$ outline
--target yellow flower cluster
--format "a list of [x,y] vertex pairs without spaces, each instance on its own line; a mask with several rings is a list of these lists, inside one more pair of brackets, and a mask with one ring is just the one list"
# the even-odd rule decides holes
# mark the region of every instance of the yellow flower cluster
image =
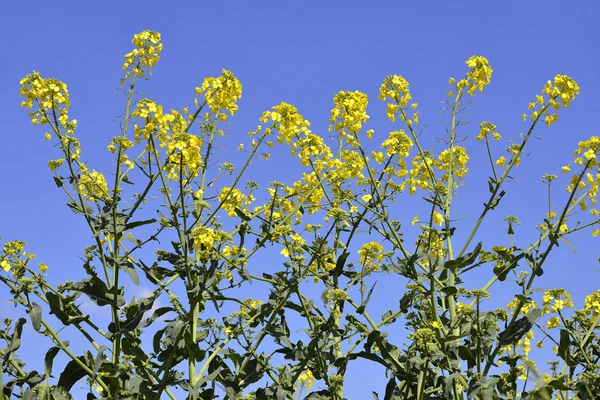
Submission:
[[309,389],[313,386],[315,380],[313,374],[310,370],[306,370],[299,375],[298,380],[295,384],[295,387],[301,387]]
[[163,46],[161,42],[161,33],[145,30],[133,36],[132,42],[135,47],[133,50],[125,55],[125,61],[122,67],[123,70],[126,70],[133,66],[132,70],[125,73],[125,78],[129,78],[132,72],[135,75],[144,76],[146,71],[149,72],[152,67],[159,61],[160,57],[159,55],[162,50]]
[[164,168],[168,173],[167,178],[174,181],[179,180],[180,173],[186,179],[190,179],[197,176],[203,165],[202,155],[200,150],[203,146],[203,142],[201,138],[195,135],[181,132],[172,134],[172,139],[168,142],[167,146],[168,162]]
[[397,154],[403,157],[408,157],[410,151],[413,146],[413,141],[405,133],[403,129],[398,130],[390,132],[388,138],[382,142],[381,148],[386,149],[386,153],[388,157]]
[[138,102],[132,114],[132,117],[137,117],[145,120],[145,124],[142,128],[137,124],[134,125],[135,142],[139,144],[141,139],[148,140],[152,137],[157,137],[161,147],[165,147],[169,139],[171,132],[184,132],[187,125],[185,120],[181,114],[174,110],[172,114],[163,113],[163,107],[148,99],[144,98]]
[[[425,225],[421,225],[423,232],[419,235],[418,240],[420,250],[424,253],[430,253],[433,258],[439,260],[443,260],[447,251],[444,247],[444,242],[442,239],[440,232],[435,229],[429,227]],[[429,260],[425,259],[423,262],[424,265],[429,265]]]
[[61,166],[62,166],[65,160],[63,158],[59,158],[59,159],[49,161],[48,164],[49,169],[54,172],[55,171]]
[[247,261],[246,257],[247,249],[243,247],[235,246],[225,246],[221,252],[221,257],[225,258],[228,266],[242,266],[247,265]]
[[232,189],[229,187],[224,187],[221,192],[219,196],[219,202],[223,202],[222,209],[225,210],[230,217],[234,217],[237,215],[234,209],[238,208],[241,211],[245,209],[249,206],[251,202],[255,200],[253,195],[245,196],[238,188]]
[[54,78],[42,78],[39,73],[35,71],[19,81],[21,85],[20,94],[27,99],[21,102],[21,107],[36,110],[28,114],[34,126],[38,124],[44,125],[50,122],[50,114],[57,114],[58,121],[54,121],[57,125],[61,125],[68,134],[72,134],[76,128],[77,124],[77,120],[68,121],[68,108],[70,105],[69,94],[66,84]]
[[194,244],[194,248],[201,252],[201,256],[207,256],[212,249],[213,245],[218,238],[217,233],[211,228],[203,226],[198,226],[193,229],[192,233]]
[[[469,157],[465,148],[460,146],[454,146],[452,150],[452,156],[453,160],[452,171],[455,176],[460,179],[464,177],[467,173],[468,169],[466,165],[469,159]],[[450,151],[452,149],[447,149],[439,154],[437,168],[441,171],[448,171],[450,167],[450,161],[451,156]],[[445,174],[442,177],[443,180],[447,180],[449,175]]]
[[589,140],[579,142],[577,150],[574,153],[575,158],[574,162],[578,165],[582,165],[585,163],[589,163],[589,167],[592,168],[599,165],[597,159],[596,155],[600,150],[600,137],[596,136],[592,136]]
[[[396,119],[396,115],[400,108],[406,108],[412,98],[411,95],[408,81],[400,75],[392,75],[386,77],[380,87],[378,99],[384,101],[390,99],[394,101],[387,103],[387,116],[393,123]],[[414,104],[412,108],[417,108]]]
[[376,270],[379,266],[377,264],[383,261],[384,257],[383,250],[383,246],[378,242],[370,242],[362,245],[361,249],[358,250],[358,254],[360,255],[360,263],[365,266],[368,267],[374,266]]
[[[218,115],[221,121],[225,121],[229,116],[224,112],[229,112],[232,117],[238,109],[237,101],[242,97],[242,87],[241,82],[237,79],[233,73],[223,68],[222,73],[219,77],[209,77],[205,78],[200,88],[196,88],[196,94],[200,96],[203,92],[205,100],[213,115]],[[208,112],[205,116],[206,121],[210,118],[210,115]],[[197,99],[195,101],[197,106]]]
[[462,89],[466,89],[467,93],[471,95],[475,94],[478,89],[481,93],[485,86],[489,84],[490,82],[493,71],[487,59],[481,56],[473,56],[466,61],[466,63],[469,69],[466,78],[462,79],[456,83],[456,88],[460,90]]
[[100,172],[93,170],[92,172],[84,171],[80,179],[79,184],[79,189],[82,196],[87,196],[87,201],[91,201],[100,200],[105,201],[110,195],[104,175]]
[[[0,267],[6,272],[12,271],[15,276],[20,276],[24,273],[24,269],[28,261],[35,259],[35,255],[31,253],[27,253],[23,251],[26,244],[24,241],[12,241],[5,243],[2,249],[2,254],[0,254]],[[42,263],[39,264],[39,269],[44,273],[48,270],[48,266]]]
[[289,144],[294,138],[299,138],[301,133],[307,135],[311,133],[309,128],[310,122],[304,119],[302,115],[298,113],[297,108],[287,103],[283,102],[281,104],[272,107],[272,111],[265,111],[262,115],[260,119],[263,123],[267,123],[272,122],[272,128],[267,128],[266,133],[270,134],[272,130],[276,130],[279,134],[278,139],[279,143],[284,143]]
[[355,137],[369,118],[366,111],[368,103],[368,96],[360,91],[349,92],[341,91],[334,96],[335,107],[331,111],[331,117],[329,122],[334,124],[329,127],[329,131],[334,131],[339,133],[341,137],[346,137],[351,145],[356,144]]
[[122,136],[118,136],[113,138],[107,148],[111,153],[116,153],[120,148],[122,152],[123,152],[130,148],[134,146],[134,143],[130,140]]
[[[522,306],[520,313],[526,315],[531,311],[538,307],[536,302],[532,300],[532,301],[528,302]],[[518,298],[514,298],[507,306],[507,310],[515,309],[520,300]]]
[[497,132],[496,131],[497,127],[493,123],[484,121],[480,123],[480,131],[478,135],[477,135],[475,139],[478,140],[482,140],[486,139],[486,141],[490,134],[493,138],[495,140],[499,140],[501,139],[501,135]]
[[[416,192],[417,188],[424,189],[432,188],[430,170],[437,165],[437,161],[433,158],[432,154],[427,151],[424,151],[423,156],[417,154],[412,161],[412,168],[409,173],[409,178],[406,182],[411,196]],[[401,190],[404,190],[405,184],[401,185]]]
[[594,292],[590,295],[586,296],[584,310],[589,316],[590,312],[594,317],[600,315],[600,291],[595,291],[597,292]]
[[550,312],[556,313],[561,310],[565,307],[573,307],[572,296],[562,288],[557,288],[546,291],[543,296],[543,313],[546,314]]
[[[549,109],[559,110],[561,106],[568,107],[571,102],[579,92],[579,87],[573,79],[565,75],[555,75],[554,81],[547,81],[542,91],[542,95],[536,95],[536,101],[528,104],[528,110],[534,110],[531,115],[531,119],[535,120],[539,118],[543,115],[547,128],[558,120],[558,114],[549,112]],[[525,120],[527,115],[523,114]]]
[[[303,166],[309,166],[311,161],[313,161],[316,170],[319,171],[326,167],[328,161],[333,158],[330,148],[325,143],[322,137],[313,133],[305,132],[305,136],[292,144],[292,155],[298,154]],[[300,148],[300,152],[297,152],[296,148]]]

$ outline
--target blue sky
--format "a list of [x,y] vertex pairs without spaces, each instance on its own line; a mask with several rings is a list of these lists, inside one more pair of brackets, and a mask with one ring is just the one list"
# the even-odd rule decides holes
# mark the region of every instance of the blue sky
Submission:
[[[509,184],[506,198],[481,231],[483,243],[508,244],[501,217],[512,213],[524,222],[517,230],[516,244],[524,246],[536,239],[535,226],[545,214],[545,188],[540,179],[543,173],[560,174],[560,167],[570,162],[578,142],[599,134],[596,123],[600,85],[600,50],[597,44],[599,6],[592,1],[566,2],[556,1],[502,2],[463,1],[391,2],[326,1],[278,2],[67,2],[57,5],[37,1],[4,3],[0,19],[0,34],[4,38],[0,60],[0,114],[4,134],[0,162],[0,236],[5,240],[23,239],[29,243],[29,250],[50,266],[50,280],[56,283],[79,276],[77,255],[91,242],[82,220],[69,211],[46,166],[48,159],[59,157],[55,149],[44,140],[44,129],[31,126],[25,110],[20,109],[19,80],[33,69],[67,82],[72,97],[71,115],[78,120],[84,158],[96,169],[110,168],[111,162],[105,147],[116,133],[124,102],[116,93],[124,54],[130,50],[133,34],[145,29],[160,31],[165,47],[152,79],[139,87],[140,92],[170,109],[191,105],[195,89],[206,76],[217,76],[223,67],[232,70],[242,82],[244,93],[228,133],[232,148],[241,142],[248,143],[247,132],[255,127],[261,112],[284,100],[298,107],[316,132],[326,132],[333,95],[340,90],[361,90],[369,95],[370,126],[383,136],[391,128],[385,121],[385,105],[376,99],[379,85],[386,75],[401,74],[411,83],[413,98],[420,103],[422,125],[428,126],[422,137],[425,148],[441,149],[435,137],[443,137],[445,126],[438,121],[439,104],[448,88],[447,79],[465,74],[464,61],[474,54],[487,57],[495,71],[490,86],[470,104],[469,124],[462,129],[471,158],[471,171],[457,201],[457,217],[463,217],[466,228],[472,225],[487,194],[484,146],[474,141],[480,120],[494,121],[503,137],[503,146],[529,126],[519,117],[547,81],[557,73],[571,75],[581,87],[581,94],[568,109],[561,110],[559,122],[549,129],[539,128],[528,155],[513,175],[518,182]],[[574,235],[577,257],[564,245],[551,257],[540,287],[565,287],[573,293],[577,307],[587,293],[597,288],[598,241],[587,233]],[[257,163],[252,170],[267,181],[288,179],[298,173],[297,163],[275,156],[272,163]],[[349,368],[349,399],[367,398],[373,390],[383,390],[380,377]],[[377,288],[393,300],[389,306],[385,295],[372,304],[375,315],[395,306],[398,280],[384,276]],[[406,203],[396,203],[406,227],[416,212],[425,212],[424,204],[405,195]],[[510,299],[515,288],[507,284],[493,288],[501,299]],[[23,358],[36,364],[36,345],[23,350]],[[0,317],[17,315],[5,302],[0,302]],[[491,271],[482,271],[472,283],[486,282]],[[0,301],[9,298],[5,288],[0,288]],[[373,383],[356,383],[361,376]],[[260,299],[265,293],[248,294]],[[564,190],[556,196],[558,205]],[[556,185],[565,186],[565,177]]]

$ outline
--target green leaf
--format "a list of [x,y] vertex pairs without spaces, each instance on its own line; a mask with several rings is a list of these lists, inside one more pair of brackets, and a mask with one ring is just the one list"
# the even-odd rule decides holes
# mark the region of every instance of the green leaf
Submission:
[[114,322],[111,322],[108,327],[108,331],[112,333],[117,333],[129,332],[135,329],[139,326],[144,314],[151,309],[156,298],[151,296],[150,298],[146,298],[130,303],[127,308],[126,316],[125,320],[120,322],[120,330],[121,331],[117,332]]
[[59,189],[60,188],[64,186],[64,185],[62,181],[59,177],[54,176],[53,178],[55,183]]
[[4,360],[3,365],[7,364],[8,360],[10,360],[11,353],[19,349],[21,345],[21,338],[23,327],[23,325],[28,321],[24,318],[19,318],[15,324],[10,344],[4,356]]
[[338,258],[336,262],[336,266],[333,272],[333,276],[335,277],[339,277],[343,270],[346,261],[350,253],[348,252],[343,252]]
[[238,217],[239,217],[244,221],[250,221],[250,219],[243,211],[236,207],[234,210],[234,211]]
[[130,222],[125,225],[125,231],[131,230],[131,229],[142,226],[155,223],[157,220],[153,218],[151,219],[139,221]]
[[122,287],[119,290],[115,301],[113,290],[109,289],[103,281],[95,275],[94,277],[85,279],[73,285],[72,284],[72,289],[86,294],[93,302],[100,306],[111,305],[114,303],[118,308],[125,304],[125,300],[122,295],[123,291]]
[[568,363],[570,356],[569,348],[571,343],[570,336],[568,330],[564,329],[560,329],[560,339],[558,351],[558,355],[564,360]]
[[[81,379],[87,375],[85,371],[75,360],[71,360],[67,365],[59,377],[58,386],[64,387],[68,391],[70,391],[74,384]],[[82,355],[77,358],[83,363],[85,363],[85,359]]]
[[391,377],[386,386],[384,398],[384,400],[400,400],[402,399],[400,391],[398,390],[395,377]]
[[55,357],[58,353],[60,351],[60,347],[55,346],[51,348],[50,348],[46,354],[45,357],[44,364],[44,368],[46,377],[50,377],[52,372],[53,362]]
[[482,246],[482,242],[479,242],[475,247],[472,252],[464,255],[453,260],[446,261],[444,264],[444,268],[451,269],[461,269],[468,266],[472,265],[476,260],[481,250]]
[[33,301],[31,310],[29,311],[29,315],[31,319],[33,327],[37,332],[40,332],[41,328],[42,309],[40,305],[34,302]]

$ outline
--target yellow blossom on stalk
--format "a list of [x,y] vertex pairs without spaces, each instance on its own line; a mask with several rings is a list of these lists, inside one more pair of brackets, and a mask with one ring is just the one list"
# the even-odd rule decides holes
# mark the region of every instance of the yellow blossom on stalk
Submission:
[[366,112],[368,101],[368,95],[358,91],[351,92],[341,91],[334,96],[335,107],[331,111],[330,123],[334,124],[329,127],[329,131],[333,131],[337,132],[343,137],[347,137],[349,143],[354,144],[354,136],[362,129],[363,123],[367,122],[369,118]]
[[303,134],[307,135],[311,133],[310,128],[310,122],[304,119],[302,115],[298,113],[297,108],[287,103],[283,102],[278,105],[272,107],[272,111],[264,111],[260,119],[264,123],[273,122],[273,129],[279,133],[278,139],[279,143],[284,143],[288,144],[294,139],[299,138]]
[[418,223],[419,219],[419,215],[417,213],[412,220],[411,223],[412,221],[412,226],[413,226]]
[[[222,74],[218,77],[209,77],[205,78],[200,88],[196,88],[196,94],[200,95],[204,93],[205,100],[213,115],[219,114],[219,120],[224,121],[228,118],[227,111],[232,117],[238,109],[237,101],[242,97],[242,84],[231,71],[223,69]],[[210,118],[208,112],[205,117],[206,119]]]
[[[463,178],[469,170],[466,167],[469,157],[467,153],[465,148],[460,146],[453,146],[453,161],[452,170],[454,175],[458,178]],[[437,168],[441,171],[449,171],[450,165],[450,149],[445,149],[438,157],[439,162]],[[444,174],[442,178],[444,180],[448,180],[448,175]]]
[[125,137],[121,136],[118,136],[113,138],[107,148],[111,153],[113,153],[117,152],[119,148],[120,148],[122,152],[134,146],[134,143],[130,140]]
[[145,98],[138,101],[131,117],[140,118],[144,120],[144,127],[137,124],[134,125],[134,131],[135,141],[139,144],[141,139],[148,140],[152,137],[157,137],[160,147],[166,147],[172,132],[184,133],[187,126],[187,123],[182,115],[176,112],[169,114],[163,113],[163,107],[149,99]]
[[474,95],[477,90],[482,91],[486,85],[490,83],[491,76],[493,71],[487,59],[481,56],[473,56],[465,62],[470,70],[467,74],[466,78],[459,81],[456,85],[458,89],[465,88],[470,95]]
[[201,137],[188,133],[182,132],[180,133],[174,133],[167,145],[168,162],[163,169],[168,172],[167,177],[174,181],[179,180],[180,173],[186,178],[191,178],[196,177],[203,166],[201,151],[203,144]]
[[[439,231],[430,227],[425,225],[421,225],[423,232],[419,236],[417,240],[419,244],[419,248],[422,252],[426,253],[430,253],[433,258],[439,260],[443,260],[447,251],[444,247],[444,242]],[[424,265],[429,265],[429,260],[423,260]]]
[[375,266],[377,269],[376,263],[382,262],[384,258],[383,251],[383,247],[380,243],[376,242],[369,242],[371,243],[366,243],[357,251],[360,256],[360,263],[368,267],[371,266]]
[[444,220],[443,215],[440,213],[436,211],[433,214],[433,223],[438,225],[440,226],[443,224]]
[[66,84],[54,78],[42,78],[39,73],[35,71],[19,81],[21,85],[20,94],[26,98],[21,103],[21,108],[32,109],[36,110],[28,114],[33,125],[39,124],[44,125],[50,123],[56,124],[57,129],[61,127],[69,134],[72,134],[77,124],[76,120],[68,121],[68,108],[70,105],[69,94]]
[[0,261],[0,267],[2,267],[6,272],[10,271],[11,267],[11,266],[7,260],[6,259],[2,259],[4,260]]
[[[316,170],[321,171],[326,166],[327,162],[333,158],[330,148],[325,143],[321,136],[306,131],[303,133],[304,137],[299,138],[298,141],[292,144],[291,154],[296,155],[300,158],[302,165],[309,166],[312,161]],[[301,150],[298,152],[298,148]]]
[[585,305],[583,310],[589,315],[590,311],[594,317],[598,316],[600,313],[600,291],[596,291],[591,294],[585,297]]
[[[387,116],[393,123],[396,119],[396,115],[400,108],[406,108],[412,98],[411,95],[408,81],[400,75],[392,75],[386,77],[380,87],[378,99],[384,101],[388,99],[392,100],[392,102],[387,103]],[[418,124],[418,113],[414,121]],[[417,103],[412,104],[414,110],[416,109]]]
[[432,189],[431,180],[431,175],[429,170],[436,166],[438,164],[431,153],[425,150],[422,157],[420,153],[414,157],[412,161],[412,168],[409,172],[409,179],[405,182],[409,189],[409,193],[412,195],[416,192],[417,188],[424,189]]
[[501,156],[497,161],[496,159],[496,163],[499,167],[503,168],[505,165],[507,161],[505,157],[503,156]]
[[307,389],[307,390],[311,388],[313,385],[315,380],[313,375],[311,371],[307,370],[303,372],[298,376],[298,380],[295,384],[295,387],[302,387]]
[[39,269],[44,273],[46,273],[48,269],[48,266],[46,264],[40,263],[39,265]]
[[549,112],[550,109],[559,110],[561,106],[567,107],[579,92],[579,87],[573,79],[565,75],[555,75],[554,81],[547,81],[542,91],[542,95],[537,95],[535,102],[529,103],[528,110],[534,110],[531,114],[531,119],[535,120],[543,116],[547,128],[558,120],[558,114]]
[[80,179],[79,184],[79,189],[82,195],[83,196],[87,196],[87,201],[106,200],[109,195],[109,192],[106,181],[103,174],[94,170],[91,172],[87,172],[83,173]]
[[391,132],[386,140],[385,139],[381,145],[381,148],[386,149],[386,153],[388,157],[397,154],[403,157],[408,157],[410,151],[413,146],[413,141],[405,134],[404,130],[400,129],[400,130]]
[[48,164],[49,169],[54,172],[55,171],[63,164],[65,160],[61,158],[58,159],[49,161]]
[[198,226],[193,229],[192,234],[194,242],[194,248],[203,251],[211,249],[218,236],[215,231],[211,228],[203,226]]
[[546,325],[548,329],[552,329],[557,327],[560,325],[560,321],[559,317],[552,317],[547,321]]
[[135,75],[144,76],[146,71],[151,73],[151,68],[159,61],[160,57],[159,55],[163,47],[160,33],[147,30],[146,30],[134,35],[132,42],[135,47],[133,50],[125,55],[125,61],[122,67],[123,70],[127,70],[132,67],[131,71],[127,71],[124,78],[129,78],[132,72]]
[[546,314],[551,311],[555,313],[561,310],[565,307],[573,307],[572,299],[571,295],[562,288],[557,288],[546,291],[543,296],[543,313]]
[[219,202],[223,202],[222,209],[225,210],[230,217],[234,217],[237,215],[235,211],[236,208],[240,209],[240,211],[249,206],[251,202],[255,200],[254,195],[247,196],[242,193],[239,189],[232,189],[229,187],[224,187],[221,192],[219,196]]
[[489,137],[491,134],[494,140],[499,140],[501,139],[501,135],[497,132],[496,133],[497,126],[489,122],[480,122],[480,131],[478,135],[477,135],[475,139],[478,140],[483,140]]

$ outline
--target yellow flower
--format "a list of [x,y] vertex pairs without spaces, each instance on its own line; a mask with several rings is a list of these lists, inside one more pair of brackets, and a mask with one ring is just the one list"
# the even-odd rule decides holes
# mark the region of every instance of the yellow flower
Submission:
[[501,156],[497,161],[496,159],[496,163],[499,167],[503,168],[505,165],[507,161],[505,157],[503,156]]
[[552,317],[547,321],[547,325],[546,323],[548,329],[552,329],[557,327],[560,325],[560,321],[559,317]]
[[366,266],[371,266],[375,265],[375,262],[382,262],[384,257],[383,252],[383,247],[380,243],[376,242],[370,242],[363,245],[360,250],[357,251],[360,256],[360,263]]
[[414,218],[412,220],[412,226],[413,226],[419,222],[419,216],[417,213]]
[[[477,90],[481,92],[486,85],[490,83],[491,76],[493,71],[487,59],[481,56],[473,56],[467,60],[466,63],[470,70],[467,74],[467,79],[459,82],[459,86],[467,87],[467,91],[470,95],[474,95]],[[464,81],[464,83],[460,83]]]
[[444,220],[444,219],[441,213],[440,213],[436,211],[433,214],[433,220],[434,224],[436,224],[440,226],[443,224]]
[[51,139],[51,135],[48,133],[46,133],[45,136],[46,141],[52,140]]
[[83,196],[88,196],[87,201],[101,200],[106,199],[109,194],[108,188],[103,174],[95,171],[87,172],[82,175],[80,179],[79,186],[80,191]]
[[5,260],[3,260],[0,262],[0,266],[7,272],[11,269],[11,265]]
[[48,270],[48,266],[46,264],[40,263],[39,265],[39,269],[44,273]]
[[228,112],[232,117],[238,109],[237,101],[242,97],[242,86],[240,82],[231,71],[223,69],[222,74],[218,77],[211,77],[205,78],[201,87],[195,89],[197,95],[204,93],[205,100],[211,111],[215,116],[219,113],[219,117],[221,121],[227,120],[228,116],[225,112]]
[[160,58],[159,54],[162,50],[163,46],[161,42],[161,33],[145,30],[133,36],[132,42],[136,48],[125,55],[125,61],[122,67],[123,70],[127,70],[133,66],[132,70],[125,73],[125,77],[128,78],[131,72],[144,76],[146,71],[150,72],[150,68],[156,64]]
[[363,196],[361,197],[363,198],[361,198],[363,202],[367,203],[372,199],[372,195],[371,194],[367,194]]

